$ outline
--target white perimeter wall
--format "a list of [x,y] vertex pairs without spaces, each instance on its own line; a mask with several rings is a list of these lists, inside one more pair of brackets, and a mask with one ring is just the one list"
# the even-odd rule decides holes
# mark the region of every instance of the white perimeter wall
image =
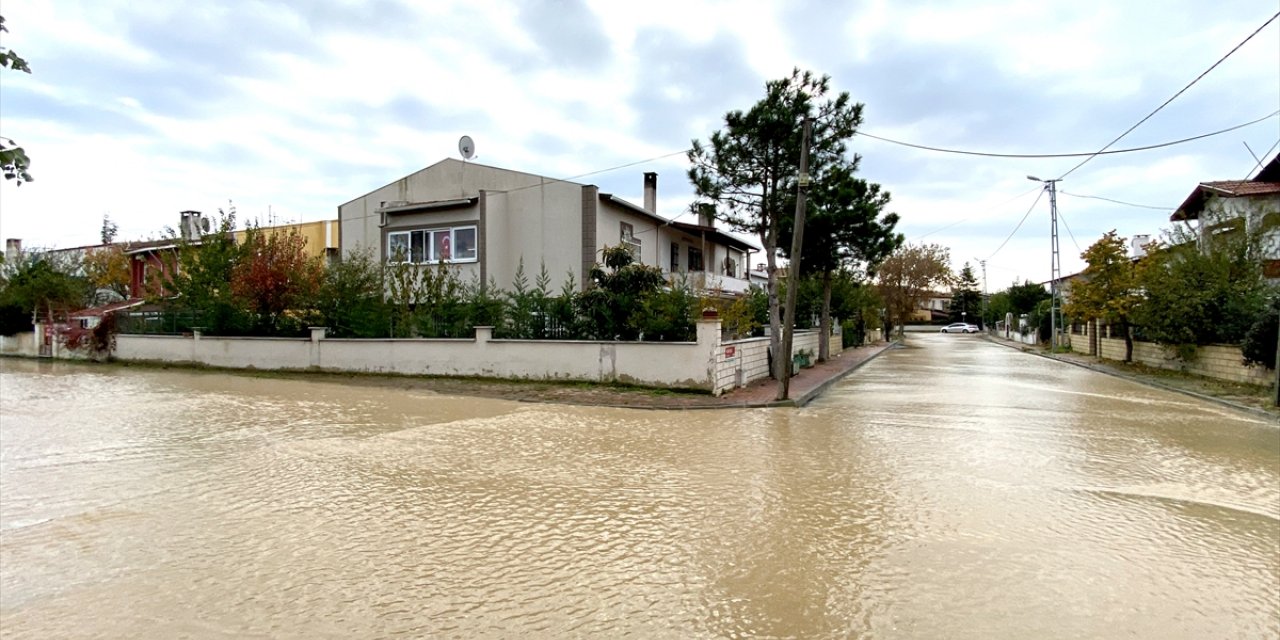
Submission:
[[24,332],[9,336],[0,336],[0,354],[33,357],[39,356],[39,349],[38,334],[33,332]]
[[115,357],[120,360],[203,364],[217,367],[280,370],[320,369],[318,370],[452,376],[476,376],[544,380],[580,380],[598,382],[617,382],[658,387],[703,389],[711,392],[719,321],[698,323],[698,342],[682,343],[492,340],[490,328],[478,327],[476,339],[396,339],[378,340],[322,339],[317,331],[313,339],[261,338],[234,338],[128,335],[118,335]]
[[[768,377],[768,337],[719,343],[720,324],[717,320],[698,322],[698,342],[683,343],[505,340],[493,340],[491,328],[478,327],[476,339],[325,339],[318,330],[311,338],[226,338],[202,336],[166,336],[119,334],[114,357],[125,361],[191,363],[217,367],[274,370],[314,370],[446,376],[473,376],[515,379],[614,382],[656,387],[699,389],[718,394]],[[795,333],[793,353],[804,350],[817,354],[819,334],[814,330]],[[838,333],[831,338],[831,356],[840,354],[840,337]]]
[[[769,337],[724,342],[720,344],[716,352],[716,365],[714,393],[718,395],[725,391],[748,385],[757,380],[769,378],[768,357]],[[815,359],[819,345],[819,331],[797,331],[793,337],[792,354],[805,350],[812,353]],[[842,352],[841,338],[837,322],[835,332],[829,343],[830,354],[833,358]]]

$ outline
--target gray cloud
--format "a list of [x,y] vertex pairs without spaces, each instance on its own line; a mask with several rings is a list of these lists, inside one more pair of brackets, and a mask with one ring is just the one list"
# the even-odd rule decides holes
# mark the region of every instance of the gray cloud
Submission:
[[7,87],[4,92],[4,110],[13,113],[39,114],[40,118],[64,123],[73,126],[75,130],[86,134],[97,133],[122,136],[151,133],[152,128],[125,114],[102,107],[100,101],[86,102],[69,102],[58,100],[47,95],[28,91],[20,87]]
[[558,67],[587,70],[601,69],[608,64],[612,56],[610,43],[603,30],[600,21],[581,0],[531,0],[521,4],[519,11],[520,22],[543,51],[546,63]]
[[671,145],[675,148],[688,144],[692,137],[703,138],[711,131],[690,131],[689,126],[691,119],[702,117],[721,122],[726,111],[747,108],[762,96],[764,83],[746,63],[742,42],[722,32],[705,44],[690,42],[669,31],[648,30],[638,33],[635,43],[635,53],[640,65],[639,78],[629,102],[639,112],[638,133],[646,140]]

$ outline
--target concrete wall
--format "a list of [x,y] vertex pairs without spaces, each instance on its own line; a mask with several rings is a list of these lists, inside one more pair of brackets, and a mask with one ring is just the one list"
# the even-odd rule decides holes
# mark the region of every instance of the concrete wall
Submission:
[[714,392],[713,373],[720,326],[718,320],[698,322],[697,343],[652,343],[612,342],[493,340],[491,328],[479,327],[475,339],[432,340],[406,339],[366,340],[324,339],[321,331],[313,331],[312,339],[258,338],[233,338],[118,335],[115,357],[121,360],[204,364],[217,367],[280,370],[316,369],[334,371],[391,373],[417,375],[474,376],[544,380],[579,380],[597,382],[618,382],[656,387],[701,389]]
[[[1257,365],[1244,366],[1242,352],[1239,347],[1227,345],[1208,345],[1199,347],[1192,361],[1182,361],[1174,349],[1150,342],[1134,341],[1132,362],[1155,368],[1185,372],[1210,378],[1262,386],[1274,385],[1275,375],[1273,370]],[[1123,338],[1108,337],[1104,327],[1103,336],[1098,339],[1099,356],[1104,359],[1123,362],[1125,355],[1125,344]],[[1088,354],[1089,350],[1089,328],[1075,330],[1070,337],[1073,352]]]
[[620,223],[625,222],[632,225],[634,238],[641,242],[641,263],[651,266],[663,266],[661,260],[666,254],[661,250],[658,230],[664,223],[608,201],[601,201],[597,211],[597,242],[595,248],[596,261],[600,261],[604,247],[616,247],[621,243],[620,232],[621,228]]
[[[748,385],[756,381],[770,377],[768,359],[769,337],[722,342],[717,346],[716,353],[715,386],[713,391],[718,395],[725,391]],[[794,334],[793,341],[792,354],[805,350],[812,352],[814,359],[818,353],[819,331],[801,331]],[[830,353],[833,358],[842,352],[839,333],[832,336],[830,343]]]
[[581,238],[583,186],[562,182],[546,182],[533,187],[503,193],[486,191],[486,253],[481,258],[486,261],[487,273],[501,288],[509,289],[522,259],[526,278],[531,286],[536,278],[541,265],[545,263],[553,291],[558,291],[571,272],[580,286],[586,277],[581,271]]
[[[118,336],[115,358],[126,361],[190,363],[229,368],[251,368],[269,370],[315,370],[447,376],[476,376],[514,379],[616,382],[654,387],[700,389],[719,394],[770,376],[768,365],[768,337],[720,343],[720,322],[716,320],[698,322],[696,343],[494,340],[491,328],[477,328],[476,339],[328,339],[317,329],[311,338],[225,338],[194,335],[190,337],[123,334]],[[801,331],[794,336],[793,353],[804,350],[817,354],[819,335],[817,331]],[[841,353],[839,333],[831,337],[832,357]]]
[[7,355],[31,357],[36,357],[39,353],[38,333],[32,332],[24,332],[11,336],[0,336],[0,355]]

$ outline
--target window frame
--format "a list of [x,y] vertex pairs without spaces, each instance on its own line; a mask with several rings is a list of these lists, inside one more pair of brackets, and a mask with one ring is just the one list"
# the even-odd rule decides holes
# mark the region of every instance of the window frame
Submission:
[[[705,259],[701,248],[688,245],[687,250],[688,271],[691,273],[697,271],[705,272]],[[695,254],[697,258],[696,262],[697,268],[695,268]]]
[[[389,264],[402,264],[429,265],[442,263],[447,264],[464,264],[479,262],[478,239],[478,224],[466,224],[457,226],[389,230],[386,234],[386,249],[385,262]],[[474,241],[468,252],[471,256],[459,258],[456,251],[458,234],[470,230]],[[392,252],[392,247],[398,237],[404,237],[403,246],[407,248],[407,260],[396,260]],[[448,239],[450,257],[443,260],[437,257],[439,241],[441,235]],[[414,254],[415,239],[420,243],[422,254],[420,259],[415,259]]]

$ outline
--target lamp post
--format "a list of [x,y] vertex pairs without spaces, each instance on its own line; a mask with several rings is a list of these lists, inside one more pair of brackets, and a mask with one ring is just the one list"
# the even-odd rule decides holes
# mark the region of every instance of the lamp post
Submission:
[[1060,260],[1057,221],[1056,190],[1056,184],[1060,179],[1043,180],[1036,177],[1028,175],[1029,180],[1043,183],[1050,195],[1051,221],[1051,351],[1056,351],[1058,346],[1057,320],[1060,307],[1059,287],[1060,273]]

